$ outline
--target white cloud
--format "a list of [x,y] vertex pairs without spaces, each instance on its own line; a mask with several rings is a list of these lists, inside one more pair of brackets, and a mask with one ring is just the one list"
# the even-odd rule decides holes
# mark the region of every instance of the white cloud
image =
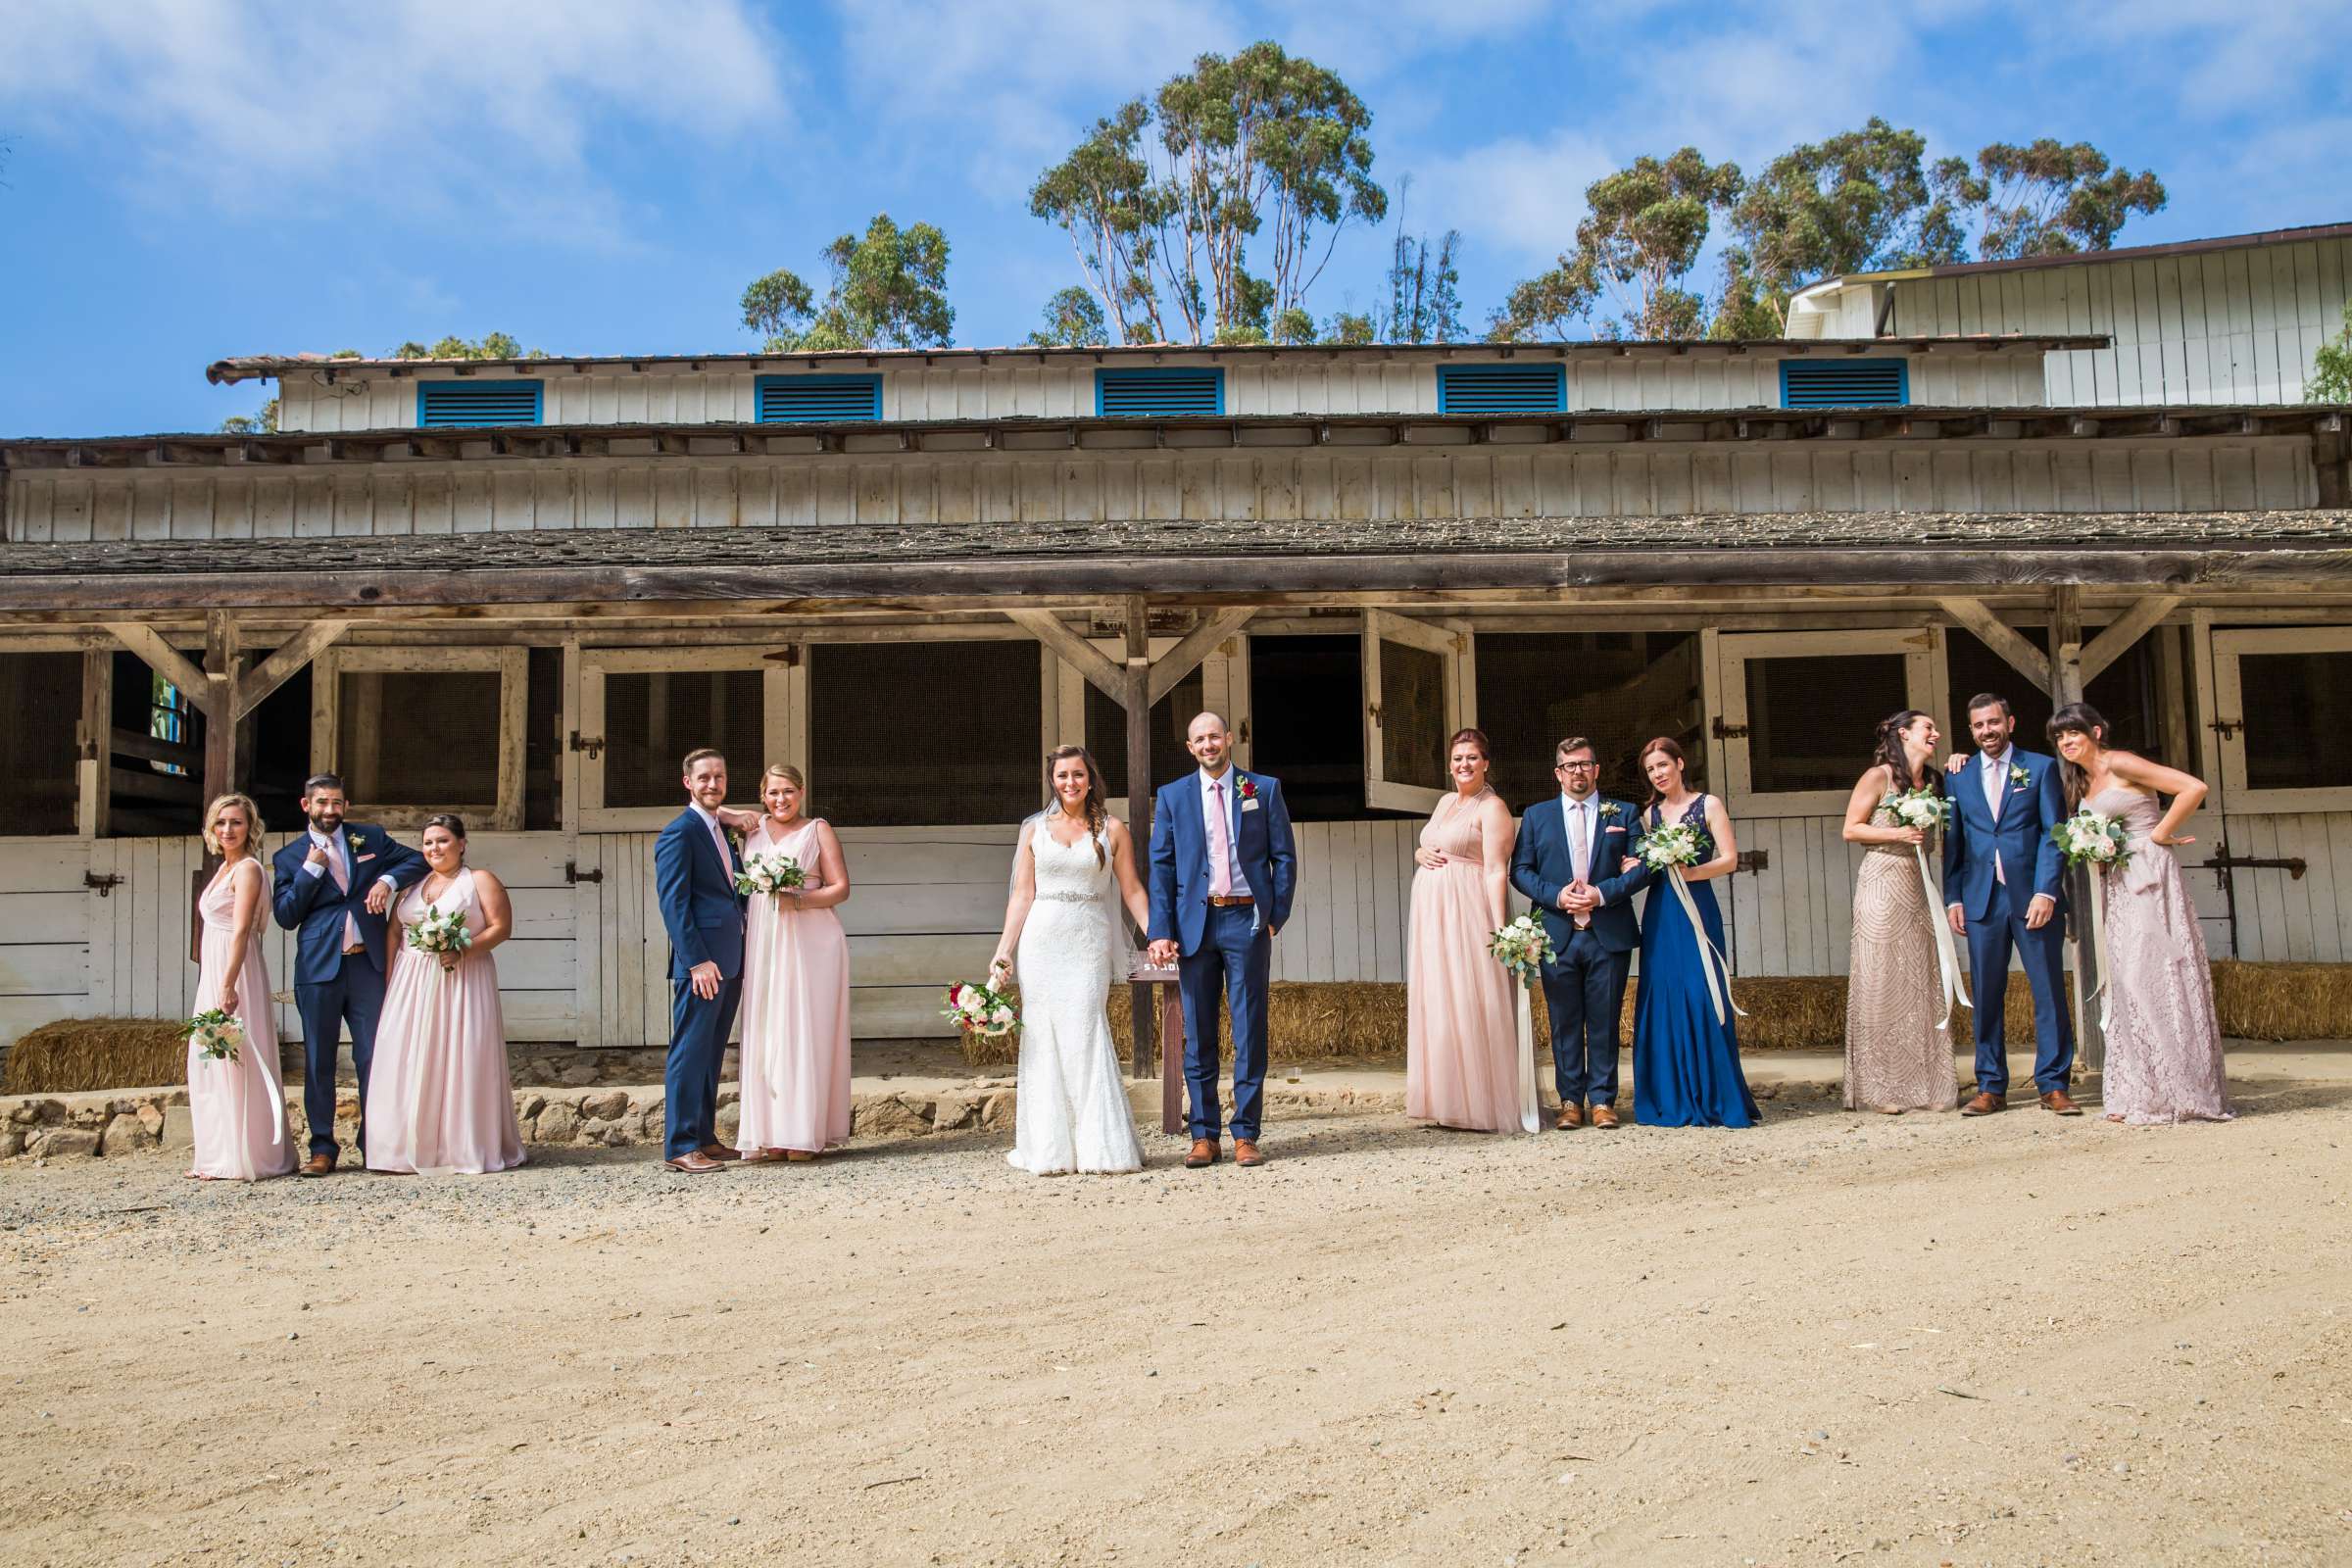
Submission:
[[1585,212],[1585,188],[1623,163],[1595,139],[1564,128],[1538,142],[1515,137],[1489,143],[1454,156],[1422,160],[1414,165],[1405,222],[1414,231],[1458,228],[1475,244],[1530,263],[1546,263],[1572,242],[1575,226]]
[[236,208],[268,207],[324,191],[372,199],[483,202],[487,221],[538,221],[611,209],[589,169],[592,140],[617,126],[650,126],[715,141],[784,119],[783,67],[776,44],[738,0],[571,0],[561,6],[475,0],[389,0],[365,8],[270,6],[259,0],[116,0],[81,7],[0,0],[9,48],[0,58],[0,93],[58,136],[127,137],[123,175],[153,191],[195,191]]

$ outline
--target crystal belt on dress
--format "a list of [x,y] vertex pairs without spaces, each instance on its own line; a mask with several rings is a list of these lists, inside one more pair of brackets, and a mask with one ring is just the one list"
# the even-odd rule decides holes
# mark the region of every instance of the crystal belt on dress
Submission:
[[1080,904],[1096,902],[1096,896],[1089,893],[1056,890],[1037,893],[1036,898],[1065,903]]

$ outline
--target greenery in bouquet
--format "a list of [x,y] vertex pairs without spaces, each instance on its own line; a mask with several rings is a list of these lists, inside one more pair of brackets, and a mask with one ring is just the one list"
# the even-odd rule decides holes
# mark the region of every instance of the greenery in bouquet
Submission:
[[1533,912],[1522,914],[1490,934],[1489,952],[1523,984],[1533,985],[1540,979],[1542,963],[1554,956],[1550,941],[1542,921]]
[[964,1034],[988,1038],[1017,1033],[1021,1027],[1017,1005],[1009,995],[989,986],[973,983],[958,983],[948,988],[943,1015],[953,1020]]
[[806,873],[794,857],[778,852],[751,856],[735,878],[735,891],[742,895],[779,895],[786,891],[803,887],[806,882]]
[[2101,813],[2084,807],[2052,827],[2051,835],[2070,866],[2085,864],[2104,869],[2119,865],[2130,858],[2131,847],[2128,829],[2120,818]]
[[1882,799],[1876,813],[1883,823],[1933,833],[1948,828],[1953,803],[1932,785],[1889,793]]
[[406,943],[411,949],[427,954],[463,954],[471,944],[473,938],[462,909],[429,908],[423,918],[406,928]]
[[197,1013],[182,1026],[181,1035],[195,1046],[201,1058],[210,1061],[233,1062],[238,1059],[239,1048],[245,1037],[241,1021],[219,1007]]
[[1699,833],[1688,823],[1664,823],[1650,829],[1634,846],[1634,856],[1654,871],[1662,872],[1671,868],[1692,866],[1701,861]]

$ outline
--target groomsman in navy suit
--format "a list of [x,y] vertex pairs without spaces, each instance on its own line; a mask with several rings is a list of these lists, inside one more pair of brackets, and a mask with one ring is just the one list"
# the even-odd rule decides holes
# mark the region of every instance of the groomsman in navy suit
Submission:
[[715,812],[724,803],[728,785],[726,761],[716,750],[703,749],[687,754],[681,767],[690,805],[658,837],[655,852],[658,902],[671,945],[673,1035],[666,1060],[664,1164],[691,1175],[714,1172],[741,1155],[718,1141],[715,1130],[718,1086],[724,1052],[738,1009],[745,946],[745,900],[734,887],[741,859]]
[[1581,1127],[1588,1101],[1594,1128],[1615,1128],[1622,1004],[1633,954],[1641,943],[1631,898],[1649,884],[1648,868],[1619,872],[1634,837],[1635,808],[1598,793],[1598,761],[1593,746],[1582,736],[1561,741],[1555,751],[1555,772],[1561,794],[1529,807],[1512,856],[1511,882],[1541,913],[1554,954],[1542,967],[1559,1102],[1556,1125],[1562,1131]]
[[1221,715],[1203,711],[1189,724],[1187,747],[1200,764],[1198,770],[1162,787],[1155,798],[1150,856],[1150,956],[1155,965],[1177,964],[1186,1034],[1185,1051],[1193,1142],[1186,1166],[1200,1169],[1218,1160],[1222,1113],[1219,1091],[1220,991],[1230,1010],[1234,1034],[1234,1107],[1230,1123],[1236,1163],[1248,1167],[1264,1162],[1258,1144],[1262,1084],[1267,1061],[1266,1015],[1272,939],[1291,911],[1297,872],[1292,827],[1278,780],[1230,765],[1228,729]]
[[2012,950],[2017,953],[2030,983],[2036,1035],[2035,1082],[2043,1107],[2063,1116],[2081,1114],[2065,1091],[2077,1046],[2065,999],[2061,919],[2063,859],[2050,830],[2067,815],[2061,779],[2054,758],[2018,749],[2011,741],[2016,719],[2006,698],[1983,693],[1970,702],[1967,721],[1980,752],[1950,759],[1948,786],[1956,809],[1944,845],[1944,883],[1951,928],[1968,943],[1976,1026],[1978,1094],[1961,1107],[1965,1116],[2003,1110],[2009,1084],[2003,1001]]
[[[335,1169],[339,1152],[334,1134],[335,1083],[339,1042],[348,1024],[364,1115],[376,1030],[384,996],[388,914],[401,891],[420,880],[426,868],[420,855],[392,841],[380,828],[344,822],[347,802],[343,780],[332,773],[307,779],[301,803],[310,825],[307,835],[284,846],[273,858],[272,916],[281,928],[298,932],[292,986],[305,1037],[305,1107],[310,1137],[308,1156],[298,1171],[304,1177],[323,1177]],[[364,1120],[358,1138],[364,1153]]]

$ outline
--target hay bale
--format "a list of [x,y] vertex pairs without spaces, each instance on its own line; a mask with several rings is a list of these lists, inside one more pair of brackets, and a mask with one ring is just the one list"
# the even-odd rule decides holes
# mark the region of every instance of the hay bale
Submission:
[[2211,962],[2218,1021],[2224,1036],[2265,1041],[2352,1039],[2352,964],[2265,962],[2220,959]]
[[25,1033],[10,1048],[0,1073],[0,1094],[64,1093],[176,1084],[185,1081],[187,1045],[178,1019],[112,1018],[55,1020]]

